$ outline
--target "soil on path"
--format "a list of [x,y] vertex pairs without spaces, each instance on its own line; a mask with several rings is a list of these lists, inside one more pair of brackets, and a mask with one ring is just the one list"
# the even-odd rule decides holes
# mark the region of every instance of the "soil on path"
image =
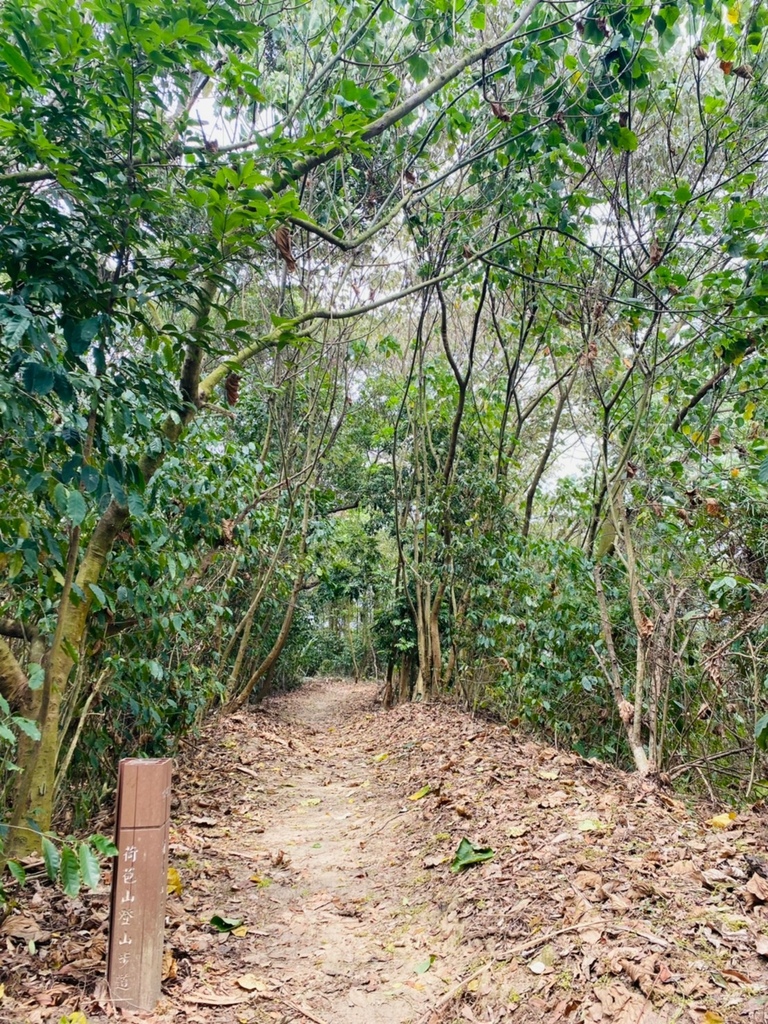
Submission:
[[[609,1024],[650,1024],[679,1020],[699,1024],[768,1020],[768,888],[764,808],[718,816],[712,809],[697,815],[674,795],[592,761],[533,742],[517,742],[507,729],[443,705],[405,706],[386,713],[375,703],[375,686],[337,681],[308,682],[301,690],[212,723],[180,764],[172,835],[164,993],[156,1012],[128,1019],[193,1024],[453,1024],[457,1022],[605,1022]],[[13,915],[40,929],[35,951],[6,928],[0,1021],[38,1024],[83,1011],[89,1024],[115,1019],[102,982],[107,899],[103,891],[71,904],[42,885]],[[449,866],[461,839],[494,849],[493,859],[457,874]],[[244,922],[231,933],[220,933],[210,924],[213,916]]]

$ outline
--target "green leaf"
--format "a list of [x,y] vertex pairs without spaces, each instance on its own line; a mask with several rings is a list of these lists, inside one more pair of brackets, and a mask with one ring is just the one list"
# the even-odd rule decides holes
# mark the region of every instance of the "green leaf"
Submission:
[[26,883],[26,873],[22,865],[15,861],[11,860],[7,862],[8,869],[13,878],[22,886]]
[[418,55],[412,55],[407,59],[408,68],[412,78],[418,83],[425,79],[429,73],[430,68],[428,63],[425,59]]
[[0,739],[14,746],[16,742],[16,737],[12,731],[4,724],[0,722]]
[[430,954],[428,959],[418,964],[415,968],[415,974],[423,974],[430,970],[431,967],[437,958],[434,954]]
[[758,469],[758,478],[759,482],[764,484],[768,482],[768,458],[766,458],[760,465]]
[[101,608],[107,605],[107,597],[103,590],[96,584],[91,583],[87,585]]
[[35,72],[32,66],[18,49],[7,42],[0,42],[0,56],[16,76],[21,79],[33,88],[39,87],[39,81]]
[[239,927],[243,924],[243,919],[237,918],[225,918],[215,914],[210,920],[210,924],[217,930],[220,932],[229,932]]
[[475,844],[463,837],[457,849],[451,864],[451,871],[455,874],[470,866],[490,860],[494,857],[495,853],[490,847],[482,847]]
[[756,741],[759,747],[764,750],[768,749],[768,713],[766,713],[755,723],[754,732]]
[[36,362],[27,362],[24,367],[22,378],[25,390],[38,395],[44,395],[49,393],[53,389],[55,381],[55,376],[52,370],[40,363]]
[[44,682],[45,676],[45,671],[42,665],[33,663],[28,666],[28,685],[31,690],[35,691],[41,688]]
[[61,852],[60,871],[60,875],[63,891],[72,898],[76,897],[80,891],[81,881],[80,865],[77,856],[71,847],[64,847]]
[[111,839],[101,834],[94,834],[88,838],[88,842],[94,847],[101,856],[106,857],[113,857],[119,854],[118,848]]
[[482,9],[477,9],[470,15],[470,25],[475,29],[479,31],[484,31],[486,24],[486,20],[485,11]]
[[13,724],[22,732],[34,741],[39,741],[41,737],[40,729],[37,722],[20,716],[14,716],[12,719]]
[[74,490],[69,493],[67,500],[67,515],[74,526],[79,526],[84,520],[87,510],[86,504],[82,494],[79,490]]
[[54,489],[52,497],[54,505],[59,513],[66,515],[67,513],[69,497],[69,490],[61,483],[57,483]]
[[95,889],[99,882],[101,872],[99,862],[88,843],[83,841],[78,848],[78,858],[81,876],[84,885],[91,889]]
[[407,798],[412,801],[417,801],[423,798],[428,795],[431,791],[431,784],[427,784],[416,791]]
[[629,152],[633,152],[637,150],[638,146],[638,137],[632,130],[625,127],[621,127],[618,132],[616,145],[619,150]]
[[74,355],[79,356],[86,353],[99,330],[100,322],[99,317],[93,317],[79,322],[69,319],[64,320],[63,331],[70,352]]
[[54,844],[47,836],[43,836],[42,841],[42,850],[45,868],[48,876],[51,881],[56,880],[60,862],[60,857],[59,852]]

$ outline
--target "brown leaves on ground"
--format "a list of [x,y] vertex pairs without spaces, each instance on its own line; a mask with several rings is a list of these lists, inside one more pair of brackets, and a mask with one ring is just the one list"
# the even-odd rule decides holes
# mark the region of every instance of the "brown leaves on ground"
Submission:
[[[374,687],[314,682],[301,691],[211,724],[178,773],[171,847],[163,998],[155,1014],[124,1018],[159,1024],[264,1024],[312,1020],[332,1024],[476,1021],[629,1024],[757,1022],[768,1004],[768,887],[764,809],[694,816],[673,793],[574,754],[514,736],[508,729],[443,705],[408,705],[385,713],[374,704]],[[3,970],[0,1021],[47,1024],[82,1010],[90,1024],[115,1020],[103,982],[108,906],[107,888],[72,902],[54,893],[40,873],[0,929]],[[495,851],[494,859],[456,875],[449,870],[453,853],[464,838]],[[224,932],[210,924],[213,917],[228,923]]]

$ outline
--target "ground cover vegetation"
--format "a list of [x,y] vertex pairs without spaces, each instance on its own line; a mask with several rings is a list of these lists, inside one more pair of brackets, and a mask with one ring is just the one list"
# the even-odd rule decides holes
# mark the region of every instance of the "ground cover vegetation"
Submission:
[[332,671],[379,678],[385,704],[450,695],[593,756],[741,800],[768,794],[767,365],[765,8],[756,3],[463,3],[426,0],[298,4],[147,0],[10,0],[0,8],[0,361],[0,729],[5,853],[16,858],[38,847],[58,808],[65,827],[82,828],[108,795],[120,754],[167,752],[217,706],[236,707],[302,675]]

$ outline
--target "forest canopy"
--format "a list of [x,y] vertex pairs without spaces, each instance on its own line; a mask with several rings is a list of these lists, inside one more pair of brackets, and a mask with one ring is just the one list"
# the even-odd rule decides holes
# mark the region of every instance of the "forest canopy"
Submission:
[[768,530],[768,403],[765,337],[768,297],[765,41],[768,13],[761,3],[382,0],[360,3],[211,0],[9,0],[0,9],[0,435],[0,747],[7,841],[14,854],[36,846],[58,810],[80,826],[110,793],[119,756],[168,752],[216,706],[236,707],[311,673],[377,677],[384,703],[448,697],[636,771],[753,799],[768,795]]

